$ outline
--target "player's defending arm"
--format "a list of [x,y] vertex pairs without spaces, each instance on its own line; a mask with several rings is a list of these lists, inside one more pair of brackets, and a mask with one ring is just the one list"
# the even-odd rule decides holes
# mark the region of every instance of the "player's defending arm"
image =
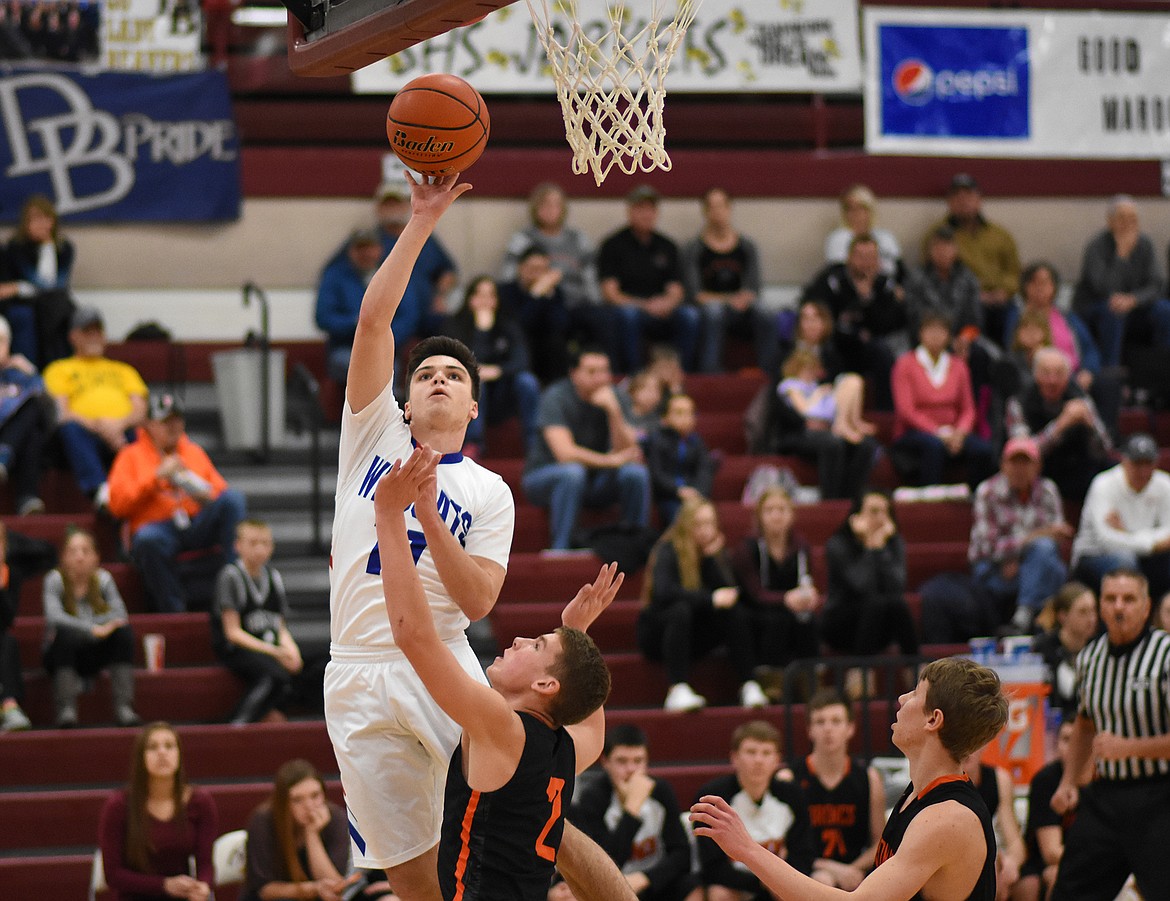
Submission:
[[691,808],[695,835],[710,837],[733,859],[744,863],[776,897],[818,901],[853,898],[863,901],[908,901],[942,870],[962,861],[968,850],[982,841],[982,828],[977,816],[969,809],[953,802],[932,805],[916,816],[908,828],[897,852],[869,875],[853,893],[819,883],[799,872],[751,838],[739,817],[723,798],[707,795]]
[[[594,582],[584,585],[562,612],[562,623],[565,627],[572,628],[585,632],[600,614],[614,599],[624,580],[624,573],[618,572],[617,563],[610,563],[602,566]],[[574,740],[577,773],[584,772],[598,757],[603,749],[605,726],[604,707],[600,707],[580,723],[565,727]]]
[[518,760],[524,744],[523,725],[501,694],[471,678],[459,666],[453,653],[439,638],[411,553],[402,511],[412,503],[422,503],[419,497],[432,492],[439,455],[426,446],[420,446],[404,461],[397,461],[379,482],[375,494],[376,529],[382,560],[382,577],[386,606],[395,641],[412,665],[430,694],[448,715],[459,724],[477,745],[483,742],[502,747],[515,742],[517,749],[513,763]]
[[442,215],[456,198],[472,187],[468,183],[458,183],[458,174],[437,179],[432,183],[416,182],[408,172],[406,176],[412,183],[411,216],[389,255],[371,279],[363,298],[355,333],[346,386],[347,401],[354,412],[359,412],[381,394],[393,376],[394,346],[391,324],[402,298],[421,249]]

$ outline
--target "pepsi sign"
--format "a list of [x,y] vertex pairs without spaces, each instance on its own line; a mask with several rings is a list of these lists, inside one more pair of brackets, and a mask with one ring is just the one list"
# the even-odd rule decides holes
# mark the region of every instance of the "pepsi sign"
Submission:
[[986,138],[1026,138],[1030,137],[1028,29],[1020,27],[960,27],[881,24],[878,30],[880,65],[881,132],[886,135]]

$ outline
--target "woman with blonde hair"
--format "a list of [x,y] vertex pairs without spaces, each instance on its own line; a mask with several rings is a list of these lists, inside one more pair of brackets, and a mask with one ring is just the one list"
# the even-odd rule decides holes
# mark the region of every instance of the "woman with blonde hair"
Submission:
[[[125,901],[161,901],[176,898],[205,901],[210,897],[213,875],[212,847],[217,834],[218,820],[214,798],[205,790],[187,784],[180,738],[172,726],[164,722],[154,722],[145,727],[134,742],[128,786],[110,796],[103,808],[99,828],[99,841],[106,881],[116,898]],[[190,875],[190,858],[195,860],[195,876]]]
[[44,666],[53,677],[57,727],[65,729],[78,724],[77,699],[83,687],[83,680],[106,668],[109,672],[115,718],[120,726],[139,725],[141,720],[133,708],[134,690],[134,634],[129,624],[127,611],[112,575],[101,567],[96,540],[90,532],[71,528],[61,546],[59,566],[45,577],[43,585],[43,605],[45,621]]
[[273,791],[268,800],[254,811],[248,823],[247,857],[244,901],[274,901],[286,899],[301,901],[338,901],[344,889],[359,877],[342,875],[349,870],[349,838],[346,813],[326,798],[324,782],[313,765],[304,759],[293,759],[283,764],[275,774]]
[[756,707],[766,705],[767,697],[753,675],[755,659],[751,612],[741,597],[714,504],[703,497],[691,497],[684,500],[672,525],[653,548],[643,589],[643,607],[637,622],[638,644],[646,658],[664,663],[670,686],[664,705],[670,711],[694,710],[706,705],[706,699],[694,691],[689,682],[692,663],[717,647],[724,646],[741,682],[740,699],[743,706]]
[[758,499],[755,509],[755,535],[745,538],[734,559],[734,569],[744,602],[753,608],[759,663],[771,667],[783,667],[797,659],[817,657],[819,650],[819,626],[816,615],[822,599],[814,583],[810,567],[810,547],[795,529],[796,512],[792,497],[784,487],[774,486],[765,490]]
[[1033,638],[1033,650],[1042,656],[1047,667],[1050,690],[1048,701],[1050,707],[1061,710],[1066,719],[1075,716],[1077,704],[1075,661],[1078,654],[1098,633],[1097,601],[1090,587],[1078,581],[1069,581],[1053,596],[1037,616],[1037,623],[1047,630]]
[[902,256],[899,243],[893,233],[874,225],[876,210],[876,197],[873,191],[863,184],[853,184],[841,193],[839,200],[842,225],[831,231],[826,239],[824,252],[826,263],[845,263],[853,237],[864,234],[871,235],[878,247],[882,272],[900,281],[902,276]]

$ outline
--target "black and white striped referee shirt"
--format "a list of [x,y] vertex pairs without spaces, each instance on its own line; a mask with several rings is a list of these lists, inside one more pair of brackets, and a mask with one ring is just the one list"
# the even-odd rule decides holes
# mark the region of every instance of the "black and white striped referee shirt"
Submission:
[[[1107,635],[1103,635],[1086,646],[1077,657],[1079,712],[1092,720],[1098,732],[1107,731],[1124,738],[1146,738],[1170,734],[1170,634],[1148,628],[1134,643],[1117,648],[1111,647]],[[1098,778],[1114,781],[1140,780],[1170,776],[1170,760],[1131,758],[1097,762]]]

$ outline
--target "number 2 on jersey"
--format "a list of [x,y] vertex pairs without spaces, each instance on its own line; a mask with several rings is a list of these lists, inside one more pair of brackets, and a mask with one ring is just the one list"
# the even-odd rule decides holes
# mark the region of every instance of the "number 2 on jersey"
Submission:
[[550,777],[547,789],[547,797],[551,804],[551,812],[548,820],[537,838],[535,848],[537,855],[546,860],[555,862],[556,856],[556,849],[545,844],[545,840],[556,822],[561,818],[562,808],[562,796],[565,780],[557,777]]

